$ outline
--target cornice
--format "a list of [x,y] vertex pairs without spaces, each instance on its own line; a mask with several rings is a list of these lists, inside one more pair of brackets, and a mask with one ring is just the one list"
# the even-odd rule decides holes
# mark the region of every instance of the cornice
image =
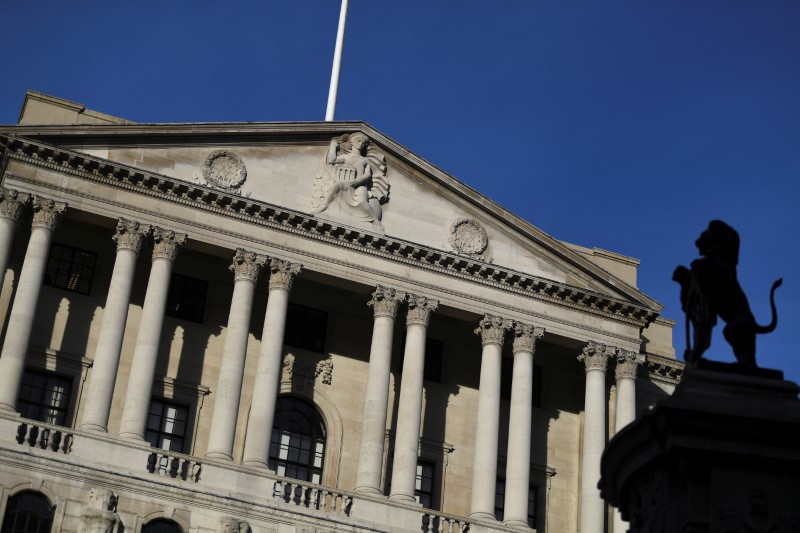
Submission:
[[0,140],[9,159],[37,167],[128,190],[132,192],[238,219],[335,245],[346,246],[364,253],[406,263],[442,274],[489,286],[550,303],[644,328],[657,317],[659,310],[588,290],[553,281],[406,241],[315,218],[313,215],[231,194],[192,183],[24,138],[4,134]]
[[647,354],[645,361],[647,372],[651,380],[676,385],[679,383],[683,376],[686,364],[678,360],[652,354]]

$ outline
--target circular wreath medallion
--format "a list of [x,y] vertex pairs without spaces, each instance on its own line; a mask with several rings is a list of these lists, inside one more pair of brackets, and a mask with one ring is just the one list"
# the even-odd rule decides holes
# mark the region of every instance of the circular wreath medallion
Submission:
[[208,155],[203,166],[203,176],[207,183],[212,186],[227,190],[239,188],[244,183],[247,174],[245,166],[241,158],[235,153],[225,150],[218,150]]
[[454,250],[461,254],[471,256],[477,256],[482,254],[486,249],[488,245],[488,239],[486,231],[476,220],[472,219],[463,218],[455,221],[450,227],[450,242]]

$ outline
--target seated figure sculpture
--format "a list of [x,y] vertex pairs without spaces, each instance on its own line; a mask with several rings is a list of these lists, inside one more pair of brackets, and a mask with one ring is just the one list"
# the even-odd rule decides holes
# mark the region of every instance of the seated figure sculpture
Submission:
[[[683,266],[676,267],[672,278],[681,285],[680,301],[687,318],[686,330],[687,346],[684,357],[689,366],[694,366],[711,344],[711,333],[719,316],[726,324],[722,334],[732,347],[739,366],[744,370],[757,369],[755,335],[772,332],[777,327],[777,314],[774,299],[775,290],[782,284],[782,278],[773,283],[770,293],[772,317],[770,324],[763,326],[756,323],[745,295],[738,281],[736,269],[739,256],[739,234],[731,227],[720,220],[713,220],[695,243],[701,256],[692,262],[690,269]],[[690,340],[690,323],[694,331],[694,346]]]
[[382,217],[382,204],[388,203],[389,187],[386,175],[386,165],[384,156],[371,149],[368,137],[364,133],[357,132],[352,134],[346,134],[331,140],[327,154],[313,187],[312,200],[313,213],[318,214],[326,211],[333,217],[345,220],[352,220],[369,223],[377,230],[383,232]]

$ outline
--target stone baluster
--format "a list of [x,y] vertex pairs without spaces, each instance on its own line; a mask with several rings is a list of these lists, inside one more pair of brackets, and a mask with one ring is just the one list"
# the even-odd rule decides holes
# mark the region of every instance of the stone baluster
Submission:
[[113,238],[117,245],[117,253],[104,310],[101,330],[94,356],[91,372],[84,403],[84,411],[80,428],[106,432],[120,356],[137,259],[144,239],[149,233],[152,227],[120,218]]
[[152,264],[140,320],[121,419],[119,437],[133,440],[144,440],[146,425],[163,322],[166,308],[173,265],[179,250],[186,239],[186,235],[155,227],[153,231],[153,247]]
[[207,452],[207,457],[232,461],[234,439],[239,410],[254,292],[259,273],[267,261],[267,257],[258,255],[254,252],[238,249],[235,254],[230,269],[234,274],[234,286],[216,392]]
[[249,416],[242,464],[246,466],[267,469],[271,436],[280,377],[282,368],[281,360],[289,294],[294,279],[301,272],[301,265],[278,259],[272,258],[270,264],[269,294],[264,323],[261,345],[251,409]]
[[482,351],[473,470],[472,496],[470,518],[477,519],[494,519],[495,496],[496,486],[501,376],[502,350],[505,334],[511,325],[501,317],[487,314],[479,323],[479,327],[474,331],[482,338]]
[[541,338],[544,333],[544,329],[517,322],[514,326],[514,335],[513,348],[514,356],[510,406],[508,444],[505,485],[504,522],[508,526],[528,527],[528,499],[530,487],[530,461],[533,385],[533,356],[537,339]]
[[[639,365],[645,361],[644,356],[635,352],[619,349],[616,355],[616,366],[615,370],[616,388],[615,419],[615,434],[636,419],[636,379]],[[614,524],[613,529],[614,533],[625,533],[628,529],[629,524],[622,519],[619,509],[614,508]]]
[[25,207],[30,201],[30,195],[12,190],[0,190],[0,287],[1,289],[5,275],[16,225]]
[[381,494],[380,488],[386,427],[393,335],[396,313],[399,305],[405,298],[405,293],[379,285],[373,293],[373,297],[369,304],[374,310],[374,323],[364,405],[360,450],[355,491],[376,494]]
[[16,403],[22,376],[24,372],[26,356],[40,292],[47,264],[53,232],[57,226],[67,204],[40,197],[34,197],[32,230],[21,272],[8,323],[5,340],[0,358],[0,410],[16,413]]
[[418,457],[423,388],[426,335],[430,315],[438,306],[438,301],[422,296],[408,294],[407,331],[397,421],[390,500],[396,501],[415,502],[415,486]]
[[600,460],[606,441],[606,387],[605,378],[608,359],[615,354],[614,348],[590,341],[577,358],[585,364],[586,379],[585,386],[585,401],[583,431],[579,527],[580,533],[603,533],[606,519],[605,506],[597,486],[600,479]]

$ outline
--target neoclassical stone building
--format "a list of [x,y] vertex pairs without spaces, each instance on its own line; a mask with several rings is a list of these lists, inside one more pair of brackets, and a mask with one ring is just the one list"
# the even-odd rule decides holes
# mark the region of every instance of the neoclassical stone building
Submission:
[[136,124],[85,109],[78,104],[29,91],[17,125],[1,126],[0,271],[5,273],[0,296],[0,511],[4,531],[79,531],[428,532],[531,531],[554,533],[620,531],[598,494],[599,458],[607,439],[649,405],[670,392],[683,371],[672,350],[671,321],[658,317],[663,307],[636,288],[637,260],[610,252],[573,246],[550,237],[363,123]]

